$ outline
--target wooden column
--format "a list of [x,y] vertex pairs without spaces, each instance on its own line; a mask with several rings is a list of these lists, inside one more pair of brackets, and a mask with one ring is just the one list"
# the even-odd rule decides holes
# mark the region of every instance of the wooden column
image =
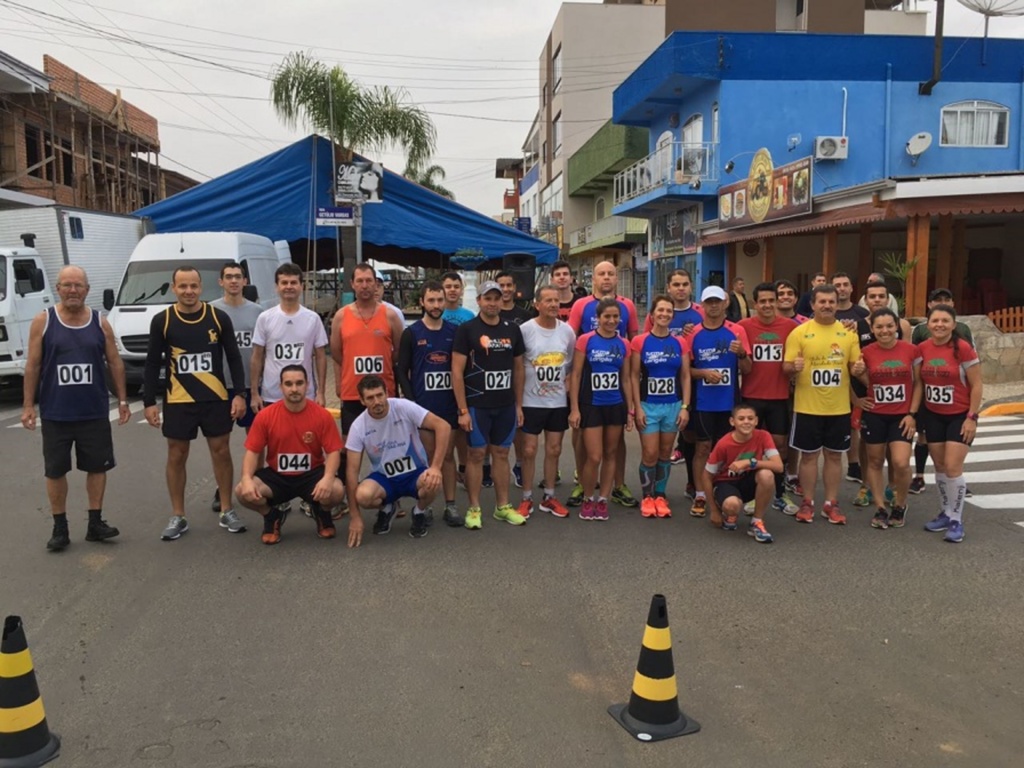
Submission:
[[838,229],[829,229],[824,234],[822,265],[822,270],[825,274],[827,279],[831,279],[832,274],[837,271],[838,257]]
[[861,225],[859,233],[858,254],[857,287],[863,295],[865,285],[867,284],[869,275],[873,270],[873,256],[872,241],[873,227],[871,223],[866,223]]
[[953,291],[955,297],[962,297],[967,282],[967,267],[968,255],[966,243],[966,218],[954,220],[951,244],[950,271],[948,287]]
[[906,293],[905,316],[910,317],[924,316],[926,309],[928,270],[928,260],[930,229],[930,215],[912,216],[908,220],[906,259],[908,264],[917,259],[916,266],[909,272],[906,283]]
[[775,253],[774,242],[774,238],[767,238],[764,242],[764,249],[762,271],[762,282],[768,282],[774,280],[774,257]]
[[949,287],[952,259],[953,223],[953,218],[952,214],[939,215],[938,224],[938,242],[935,281],[935,287]]
[[726,274],[724,280],[724,288],[728,294],[732,281],[737,273],[737,255],[741,246],[739,242],[729,243],[726,250]]

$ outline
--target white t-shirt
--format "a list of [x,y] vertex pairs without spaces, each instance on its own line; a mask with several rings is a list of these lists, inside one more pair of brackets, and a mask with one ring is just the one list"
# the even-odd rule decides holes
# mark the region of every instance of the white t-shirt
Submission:
[[280,372],[286,365],[301,364],[307,372],[308,387],[307,398],[314,399],[316,395],[316,382],[314,366],[314,350],[329,345],[322,318],[310,309],[301,306],[295,314],[288,315],[278,306],[266,310],[258,317],[253,337],[253,345],[264,347],[265,353],[262,383],[262,398],[269,403],[281,400],[283,396],[280,387]]
[[568,406],[567,385],[573,359],[576,336],[571,327],[559,319],[554,329],[544,329],[535,319],[524,323],[520,327],[526,350],[524,357],[525,379],[523,406],[539,408],[559,408]]
[[367,410],[357,417],[350,428],[346,441],[346,450],[365,452],[370,462],[372,472],[378,472],[389,478],[397,478],[412,471],[429,466],[425,449],[419,435],[419,430],[430,411],[409,400],[389,398],[389,411],[383,419],[374,419]]

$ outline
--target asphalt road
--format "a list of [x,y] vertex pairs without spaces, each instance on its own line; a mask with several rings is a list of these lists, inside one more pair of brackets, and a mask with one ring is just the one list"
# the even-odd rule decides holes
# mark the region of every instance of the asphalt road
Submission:
[[[60,765],[255,768],[314,766],[844,766],[1017,766],[1024,747],[1019,715],[1024,709],[1024,595],[1021,564],[1024,510],[968,508],[965,543],[954,546],[920,529],[936,501],[933,487],[913,499],[907,529],[871,530],[867,513],[848,506],[849,526],[800,525],[774,512],[768,520],[777,542],[760,546],[742,532],[724,533],[686,515],[683,502],[671,520],[647,520],[615,506],[607,524],[537,516],[520,530],[486,517],[479,533],[436,525],[424,540],[408,538],[408,517],[353,551],[342,540],[319,541],[311,521],[293,514],[278,547],[260,545],[256,515],[244,513],[254,528],[239,536],[221,530],[208,506],[212,483],[205,447],[195,445],[188,488],[191,531],[176,543],[158,540],[168,513],[163,478],[164,444],[158,433],[136,419],[114,431],[120,464],[110,476],[105,516],[123,532],[114,543],[87,544],[81,477],[72,479],[72,547],[59,555],[44,551],[50,523],[41,476],[40,436],[17,427],[17,403],[0,397],[0,446],[5,502],[0,550],[0,610],[23,617],[50,725],[64,739]],[[655,592],[667,597],[681,707],[704,726],[698,734],[655,744],[635,742],[605,711],[629,697],[650,599]],[[1024,491],[1024,481],[991,484],[994,495]],[[683,472],[675,472],[669,498],[681,499]]]

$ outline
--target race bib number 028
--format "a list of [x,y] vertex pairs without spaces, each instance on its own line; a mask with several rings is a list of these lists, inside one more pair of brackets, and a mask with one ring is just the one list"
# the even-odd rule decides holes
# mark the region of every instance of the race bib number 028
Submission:
[[292,343],[276,343],[274,346],[274,356],[277,361],[291,363],[291,362],[302,363],[304,359],[304,342],[296,342]]
[[177,357],[176,364],[176,371],[178,375],[189,374],[209,373],[213,371],[212,355],[209,351],[202,353],[192,353],[182,354]]
[[280,453],[277,458],[277,471],[281,474],[306,472],[311,469],[311,454],[307,453]]
[[356,375],[379,375],[384,373],[384,358],[381,356],[358,356],[354,358],[354,371]]
[[58,364],[57,369],[58,384],[61,386],[76,385],[89,385],[93,383],[93,377],[92,364]]
[[603,373],[592,373],[591,385],[594,392],[619,390],[619,372],[605,372]]
[[833,369],[823,368],[821,369],[813,369],[811,372],[811,380],[812,386],[819,387],[839,387],[842,382],[842,373],[841,369]]
[[383,469],[386,477],[391,478],[411,472],[415,468],[412,457],[408,456],[405,456],[389,461],[383,463]]
[[424,382],[426,391],[446,391],[452,389],[451,378],[451,373],[448,371],[440,372],[425,372],[424,377]]
[[671,377],[663,378],[648,378],[648,395],[674,395],[676,390],[676,379]]
[[880,385],[876,384],[873,388],[873,398],[875,403],[880,404],[889,404],[904,403],[906,400],[904,384],[888,385]]
[[951,405],[953,402],[953,386],[925,385],[925,400],[929,403],[939,405]]
[[485,390],[506,390],[511,388],[511,383],[512,375],[511,371],[487,371],[485,374]]
[[754,362],[781,362],[783,359],[783,346],[779,344],[755,344],[752,349]]

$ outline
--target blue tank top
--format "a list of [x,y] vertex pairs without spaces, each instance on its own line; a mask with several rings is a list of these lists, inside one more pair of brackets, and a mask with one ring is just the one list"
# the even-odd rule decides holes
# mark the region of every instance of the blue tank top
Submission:
[[647,333],[633,340],[633,352],[640,355],[640,398],[642,402],[657,403],[680,403],[682,392],[681,374],[683,362],[683,348],[679,338],[670,334],[662,339],[652,333]]
[[582,374],[579,398],[581,408],[588,404],[595,406],[617,405],[625,402],[624,393],[625,377],[624,364],[630,352],[626,342],[620,335],[609,339],[594,331],[580,337],[577,343],[577,349],[585,352],[585,362]]
[[411,370],[411,382],[416,402],[423,407],[446,420],[455,416],[457,409],[451,382],[451,363],[456,326],[448,322],[442,322],[442,328],[436,331],[429,329],[421,320],[409,326],[409,331],[413,338],[413,348]]
[[730,412],[735,404],[739,377],[738,359],[735,353],[729,351],[729,345],[739,337],[726,324],[713,331],[700,324],[689,339],[692,358],[691,367],[697,369],[715,369],[723,374],[720,384],[710,385],[702,379],[695,379],[695,407],[697,411],[716,412]]
[[106,361],[105,356],[106,340],[102,329],[99,313],[92,311],[88,324],[78,328],[66,326],[59,318],[56,307],[47,309],[47,320],[42,339],[43,350],[37,399],[42,419],[56,421],[83,421],[109,418],[109,399],[105,379]]

